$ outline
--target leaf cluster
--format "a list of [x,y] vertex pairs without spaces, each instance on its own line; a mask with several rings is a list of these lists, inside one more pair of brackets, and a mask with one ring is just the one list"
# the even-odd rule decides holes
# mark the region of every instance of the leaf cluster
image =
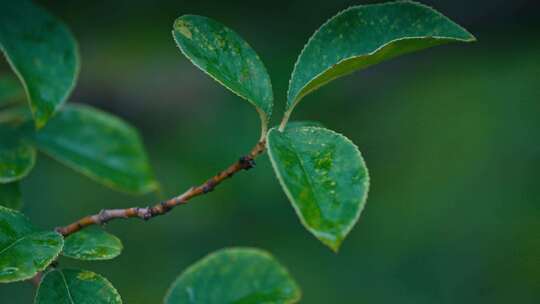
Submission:
[[[73,103],[65,104],[76,82],[79,69],[79,56],[76,41],[66,25],[33,2],[25,1],[5,1],[0,4],[0,48],[17,78],[9,75],[0,76],[0,206],[0,251],[0,283],[23,281],[42,274],[34,303],[88,303],[122,303],[120,295],[107,279],[91,271],[50,267],[59,256],[86,261],[109,260],[121,255],[123,247],[120,239],[101,229],[86,229],[66,237],[53,230],[35,228],[28,219],[18,211],[22,203],[20,181],[32,171],[38,150],[96,181],[117,190],[138,194],[157,190],[159,186],[154,177],[138,131],[122,119],[89,106]],[[382,4],[353,6],[332,17],[313,34],[298,57],[290,79],[285,111],[278,126],[270,127],[274,98],[270,77],[261,59],[250,45],[235,31],[208,17],[189,15],[180,16],[173,24],[173,38],[180,50],[193,64],[229,90],[254,106],[261,120],[261,135],[259,142],[266,145],[276,177],[305,229],[336,253],[358,219],[365,206],[370,183],[368,170],[359,148],[346,137],[315,122],[288,122],[293,112],[303,98],[330,81],[404,54],[451,42],[471,42],[476,39],[463,28],[430,7],[409,0]],[[165,303],[294,303],[300,300],[300,289],[286,269],[267,252],[251,248],[227,248],[205,257],[184,271],[173,283],[165,298]]]

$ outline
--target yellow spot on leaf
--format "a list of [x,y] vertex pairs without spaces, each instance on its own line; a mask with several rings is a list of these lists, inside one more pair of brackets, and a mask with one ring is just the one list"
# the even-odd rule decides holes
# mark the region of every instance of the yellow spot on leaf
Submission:
[[96,275],[95,273],[87,271],[82,271],[84,272],[80,272],[77,276],[78,279],[86,281],[93,280]]
[[182,20],[180,20],[176,22],[175,27],[182,35],[189,39],[193,38],[192,37],[192,34],[186,22]]

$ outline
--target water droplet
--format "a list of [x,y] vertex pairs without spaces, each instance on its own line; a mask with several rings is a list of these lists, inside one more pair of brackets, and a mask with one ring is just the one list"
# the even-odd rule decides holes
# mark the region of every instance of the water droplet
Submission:
[[12,274],[18,271],[19,269],[16,267],[7,267],[0,270],[0,276],[7,276]]

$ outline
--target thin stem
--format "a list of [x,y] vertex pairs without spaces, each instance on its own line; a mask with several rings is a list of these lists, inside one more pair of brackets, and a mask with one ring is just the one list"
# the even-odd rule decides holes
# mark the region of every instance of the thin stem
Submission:
[[29,280],[31,284],[33,284],[36,288],[39,287],[40,284],[43,276],[43,274],[42,272],[38,272],[34,277]]
[[290,117],[291,111],[292,113],[292,109],[290,110],[285,112],[282,120],[279,127],[279,131],[283,132]]
[[258,108],[256,108],[257,111],[260,117],[261,123],[261,135],[259,141],[260,142],[265,142],[266,140],[266,134],[268,130],[268,119],[267,115],[263,111]]
[[252,149],[248,155],[244,156],[224,170],[200,185],[189,189],[185,192],[179,195],[151,206],[143,207],[135,207],[123,209],[105,209],[96,214],[84,217],[66,226],[56,228],[56,231],[65,237],[92,225],[99,225],[104,224],[112,220],[117,219],[139,218],[144,220],[148,220],[156,216],[163,215],[167,213],[177,206],[185,204],[191,199],[197,196],[213,191],[215,187],[225,180],[231,177],[236,173],[242,170],[249,170],[255,166],[255,158],[265,151],[266,143],[263,139]]

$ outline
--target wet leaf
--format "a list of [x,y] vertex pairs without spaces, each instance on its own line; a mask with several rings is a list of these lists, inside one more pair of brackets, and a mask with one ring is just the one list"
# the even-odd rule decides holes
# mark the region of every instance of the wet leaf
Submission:
[[21,81],[25,89],[33,116],[37,127],[43,127],[51,116],[58,110],[68,97],[75,84],[79,67],[79,59],[77,45],[71,33],[63,23],[38,6],[27,0],[0,1],[0,48],[10,65]]
[[301,294],[299,287],[284,267],[279,264],[271,255],[261,250],[248,248],[228,248],[213,253],[192,265],[181,274],[170,288],[164,302],[168,304],[194,303],[201,304],[232,303],[244,304],[269,303],[295,303],[300,300]]
[[122,304],[121,298],[117,291],[107,279],[95,273],[89,271],[70,269],[58,269],[49,272],[44,276],[39,287],[34,304]]
[[323,243],[336,252],[341,243],[356,223],[365,204],[369,186],[369,178],[367,169],[358,148],[344,136],[327,129],[315,127],[292,128],[282,132],[276,129],[270,130],[268,137],[268,149],[271,162],[280,183],[304,226]]
[[106,260],[115,258],[122,252],[123,246],[121,241],[115,236],[99,229],[85,229],[69,236],[65,239],[65,243],[62,255],[72,258],[83,260]]
[[329,20],[311,37],[299,56],[290,80],[287,102],[287,111],[290,113],[296,104],[306,95],[332,80],[386,60],[408,53],[435,46],[452,42],[470,42],[475,41],[475,37],[460,26],[430,7],[409,1],[399,1],[390,3],[354,6],[341,12]]
[[273,96],[270,78],[264,65],[256,53],[237,33],[218,22],[206,17],[191,15],[184,15],[176,20],[174,24],[173,35],[176,42],[182,52],[193,64],[230,90],[254,105],[259,113],[265,127],[271,115],[273,104]]
[[63,243],[63,239],[61,235],[53,231],[40,231],[33,227],[27,218],[17,211],[0,206],[0,282],[4,283],[24,280],[32,278],[36,273],[45,269],[58,255],[62,249]]
[[156,189],[158,185],[153,176],[142,142],[138,133],[134,128],[119,118],[88,106],[70,104],[65,106],[49,124],[40,131],[36,132],[34,136],[38,149],[66,165],[88,176],[98,182],[116,189],[132,193],[145,193]]

